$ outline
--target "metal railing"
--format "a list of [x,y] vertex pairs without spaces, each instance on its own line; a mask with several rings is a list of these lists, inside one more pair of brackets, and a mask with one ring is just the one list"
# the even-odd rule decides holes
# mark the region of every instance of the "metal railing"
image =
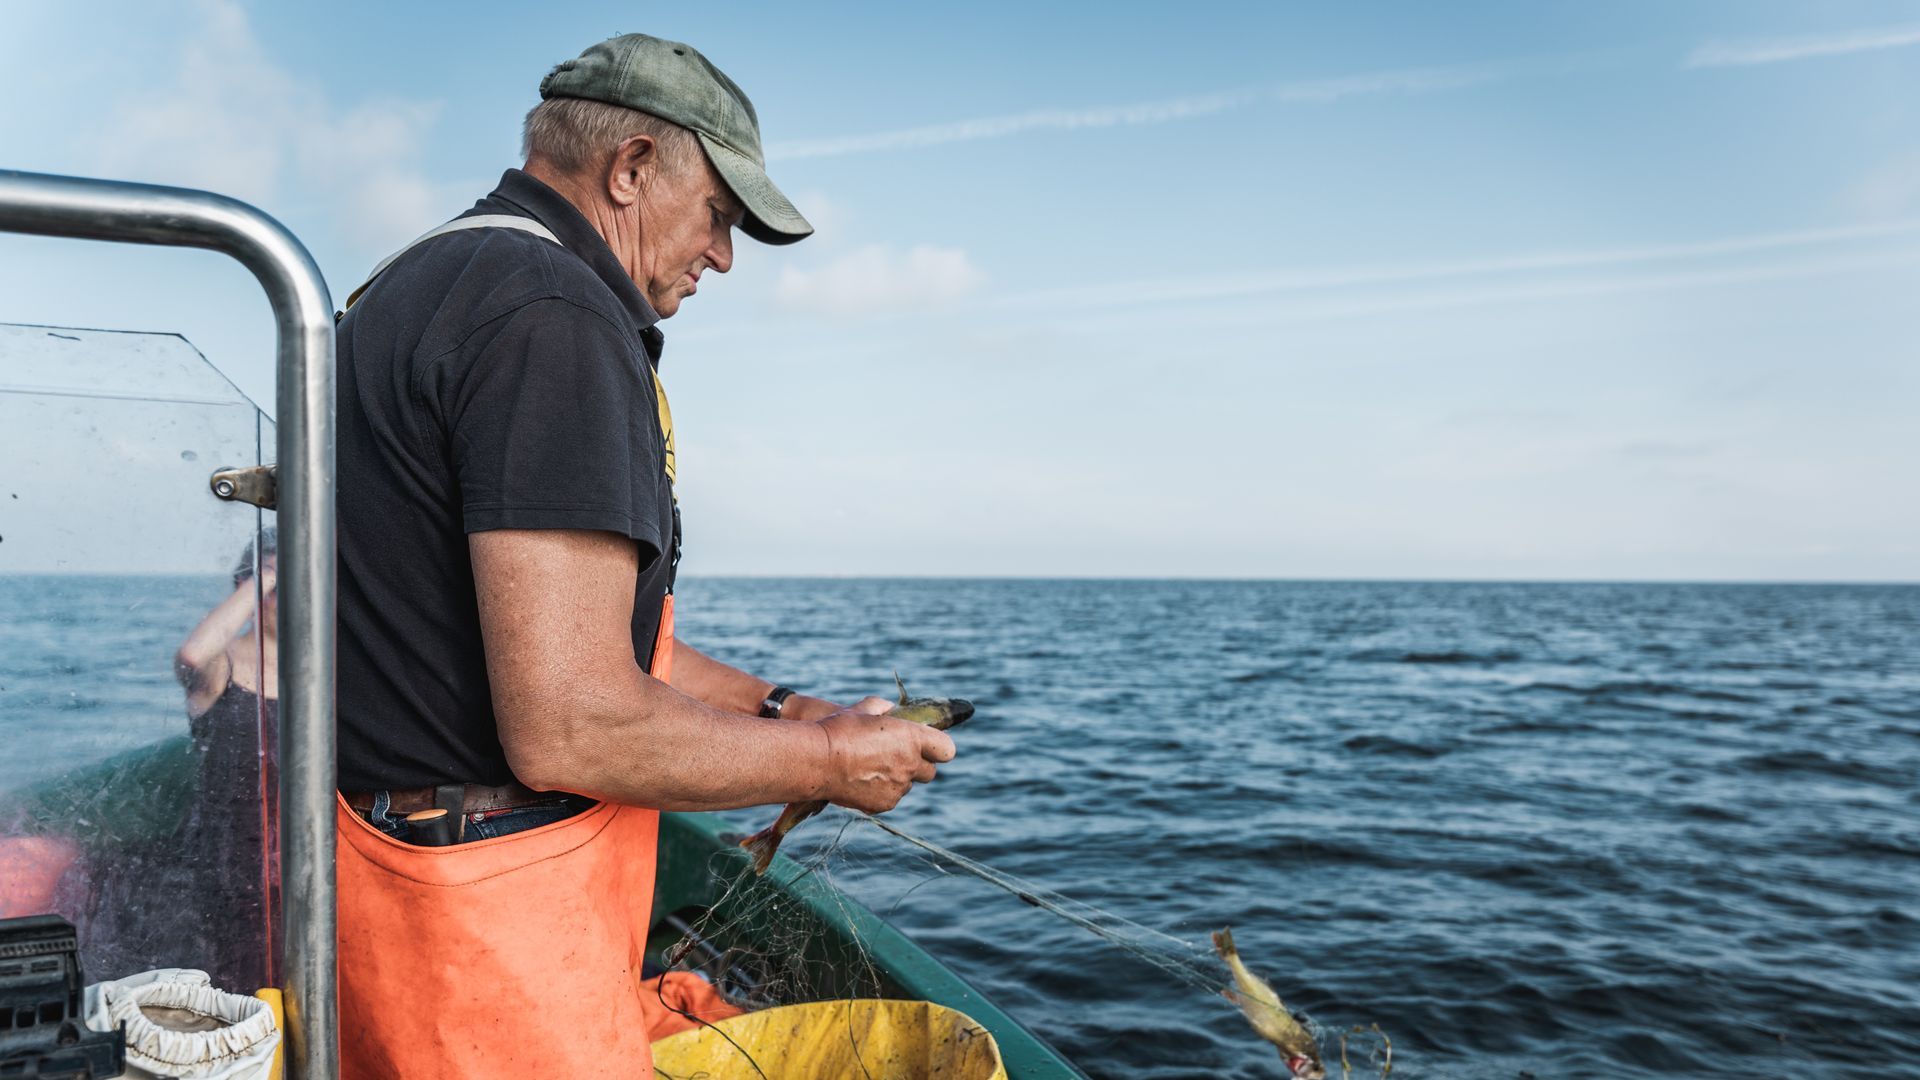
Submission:
[[334,678],[335,674],[335,360],[333,311],[324,281],[307,250],[288,230],[260,210],[231,198],[197,190],[0,170],[0,231],[217,250],[235,258],[257,277],[272,305],[277,331],[279,686],[282,880],[288,1065],[295,1080],[335,1080],[338,1074],[338,1012],[336,983]]

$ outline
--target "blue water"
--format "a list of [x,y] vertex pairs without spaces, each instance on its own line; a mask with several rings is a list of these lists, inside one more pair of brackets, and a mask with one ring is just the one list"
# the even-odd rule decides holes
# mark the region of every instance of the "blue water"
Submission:
[[[682,633],[724,658],[798,686],[844,697],[887,690],[896,666],[915,692],[971,696],[981,714],[956,734],[963,756],[893,815],[903,828],[1001,869],[1195,942],[1229,922],[1249,963],[1326,1029],[1378,1023],[1394,1040],[1396,1077],[1726,1076],[1883,1077],[1920,1072],[1920,587],[699,580],[681,588]],[[1077,929],[974,880],[931,876],[923,861],[865,826],[845,830],[859,851],[834,876],[1098,1077],[1277,1077],[1285,1072],[1225,1002],[1196,992]],[[825,820],[794,834],[796,853],[839,832]]]
[[114,753],[187,733],[187,715],[180,685],[173,673],[173,654],[205,613],[232,592],[233,584],[225,579],[172,576],[0,575],[0,793],[80,764],[105,759]]
[[[901,827],[1001,869],[1193,942],[1230,923],[1249,963],[1326,1030],[1377,1023],[1394,1039],[1394,1077],[1885,1077],[1920,1071],[1920,587],[912,581],[694,579],[681,584],[682,634],[719,656],[810,691],[844,698],[889,690],[896,667],[916,693],[970,696],[981,713],[956,734],[963,756],[891,816]],[[829,872],[1099,1078],[1278,1077],[1284,1070],[1230,1007],[977,880],[933,873],[924,859],[866,826],[852,826]],[[185,730],[168,662],[181,636],[229,587],[216,580],[0,579],[0,791],[65,764]],[[795,855],[843,834],[836,819],[818,819],[788,841]]]

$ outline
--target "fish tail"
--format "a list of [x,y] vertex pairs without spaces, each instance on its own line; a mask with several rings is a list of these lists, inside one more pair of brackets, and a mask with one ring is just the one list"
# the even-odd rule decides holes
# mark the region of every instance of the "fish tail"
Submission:
[[1229,926],[1220,930],[1213,932],[1212,939],[1216,949],[1223,959],[1229,959],[1237,957],[1237,951]]
[[739,845],[751,855],[756,876],[763,876],[767,871],[784,835],[784,831],[779,829],[776,824],[765,829],[741,841]]

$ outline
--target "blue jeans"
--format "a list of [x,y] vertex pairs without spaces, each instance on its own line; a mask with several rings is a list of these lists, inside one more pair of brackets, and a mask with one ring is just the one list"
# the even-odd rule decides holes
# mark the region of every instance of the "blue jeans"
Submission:
[[[594,806],[595,801],[579,795],[556,795],[550,800],[533,805],[467,815],[461,843],[494,838],[529,830],[570,818]],[[381,791],[375,793],[374,807],[367,813],[369,822],[391,837],[404,843],[418,843],[412,836],[414,826],[390,813],[390,793]]]

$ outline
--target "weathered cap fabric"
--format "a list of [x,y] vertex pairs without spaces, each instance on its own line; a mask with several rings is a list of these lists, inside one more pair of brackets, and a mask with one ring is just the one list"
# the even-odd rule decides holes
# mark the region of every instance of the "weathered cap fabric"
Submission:
[[746,210],[741,231],[768,244],[791,244],[813,233],[813,228],[767,176],[755,109],[740,87],[691,46],[640,34],[627,34],[593,45],[577,58],[560,63],[541,81],[541,98],[584,98],[644,111],[693,131],[713,165]]

